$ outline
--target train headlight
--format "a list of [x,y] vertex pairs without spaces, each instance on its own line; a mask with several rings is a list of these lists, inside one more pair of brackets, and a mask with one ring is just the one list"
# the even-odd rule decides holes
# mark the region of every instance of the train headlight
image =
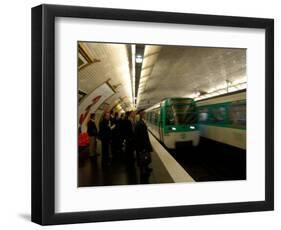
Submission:
[[174,131],[176,131],[176,128],[174,127],[170,128]]
[[190,129],[195,129],[195,126],[190,126]]

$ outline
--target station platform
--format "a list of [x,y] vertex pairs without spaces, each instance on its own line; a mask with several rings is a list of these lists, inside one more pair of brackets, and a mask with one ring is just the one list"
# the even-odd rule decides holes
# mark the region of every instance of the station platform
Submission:
[[151,154],[152,161],[150,165],[152,172],[145,176],[141,175],[135,159],[128,164],[126,160],[125,155],[121,153],[116,156],[112,156],[111,163],[108,167],[102,167],[101,160],[101,155],[95,160],[88,158],[79,157],[78,187],[91,186],[124,185],[147,184],[193,182],[214,181],[237,180],[246,180],[246,151],[206,139],[201,136],[199,147],[184,146],[175,150],[167,150],[149,131],[149,136],[153,151]]
[[149,134],[150,140],[153,150],[151,154],[152,161],[150,165],[152,171],[149,176],[144,176],[140,175],[139,168],[136,163],[136,161],[130,162],[130,165],[127,164],[124,154],[121,153],[116,156],[112,156],[110,165],[106,167],[102,167],[101,160],[101,156],[98,156],[96,160],[84,157],[79,157],[78,187],[95,186],[120,185],[149,184],[166,183],[191,182],[194,182],[193,178],[185,170],[157,140],[153,135]]

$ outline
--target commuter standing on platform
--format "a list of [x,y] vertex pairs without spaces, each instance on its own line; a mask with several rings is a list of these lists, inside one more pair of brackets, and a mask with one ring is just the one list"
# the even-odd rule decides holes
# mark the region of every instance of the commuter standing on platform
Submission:
[[98,135],[101,141],[102,149],[102,165],[105,166],[109,166],[110,162],[109,153],[111,138],[111,130],[112,128],[110,120],[110,114],[109,112],[105,112],[103,116],[102,120],[99,125],[99,135]]
[[125,129],[126,125],[126,120],[128,120],[128,113],[122,113],[119,121],[119,127],[121,142],[121,152],[125,153],[125,135],[126,131],[125,133],[126,127]]
[[118,113],[117,111],[114,115],[114,117],[111,121],[112,125],[115,125],[113,129],[112,130],[112,141],[111,148],[112,156],[115,157],[120,153],[121,149],[121,145],[120,128],[120,122]]
[[96,137],[97,139],[97,132],[98,134],[97,128],[95,122],[95,113],[91,113],[90,115],[90,119],[87,124],[87,131],[89,138],[89,156],[95,158],[97,155],[96,150],[97,142]]
[[122,123],[122,136],[124,140],[125,148],[125,156],[126,162],[128,166],[133,166],[134,156],[135,145],[134,140],[135,142],[134,136],[134,132],[135,120],[134,122],[135,116],[135,112],[133,111],[129,111],[131,112],[126,112],[124,121]]
[[138,115],[139,115],[139,120],[136,125],[135,128],[136,151],[137,155],[137,161],[138,165],[140,168],[140,172],[141,176],[149,176],[149,175],[152,170],[148,165],[151,163],[151,157],[152,147],[150,142],[146,124],[144,123],[145,114],[142,110]]

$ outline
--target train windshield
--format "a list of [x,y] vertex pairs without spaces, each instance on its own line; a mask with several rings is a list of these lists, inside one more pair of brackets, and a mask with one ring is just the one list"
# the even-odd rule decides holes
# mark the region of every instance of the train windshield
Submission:
[[167,107],[166,125],[181,125],[192,124],[197,123],[197,113],[195,104],[172,104],[172,105]]

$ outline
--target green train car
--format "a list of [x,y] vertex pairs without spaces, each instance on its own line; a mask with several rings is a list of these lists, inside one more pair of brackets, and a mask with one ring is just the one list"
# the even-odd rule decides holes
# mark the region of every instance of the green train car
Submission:
[[199,118],[199,124],[200,136],[214,141],[236,147],[243,149],[246,149],[246,91],[241,92],[223,95],[208,99],[197,101],[197,106]]
[[163,100],[159,103],[151,107],[146,110],[146,121],[148,128],[167,148],[172,149],[176,148],[177,143],[181,143],[190,142],[194,146],[198,146],[200,137],[199,133],[198,114],[196,106],[196,102],[191,98],[168,98]]

